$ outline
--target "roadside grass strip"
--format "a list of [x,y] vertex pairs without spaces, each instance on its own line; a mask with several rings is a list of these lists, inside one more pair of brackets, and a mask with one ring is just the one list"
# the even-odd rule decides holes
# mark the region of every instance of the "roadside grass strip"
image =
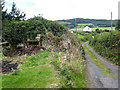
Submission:
[[105,77],[112,78],[117,78],[114,76],[115,75],[111,73],[104,64],[103,62],[102,64],[102,62],[96,55],[91,52],[93,51],[90,51],[86,45],[85,43],[84,46],[82,47],[84,47],[86,52],[87,52],[91,59],[94,64],[98,65],[101,69],[99,70],[103,71],[103,72],[105,76]]

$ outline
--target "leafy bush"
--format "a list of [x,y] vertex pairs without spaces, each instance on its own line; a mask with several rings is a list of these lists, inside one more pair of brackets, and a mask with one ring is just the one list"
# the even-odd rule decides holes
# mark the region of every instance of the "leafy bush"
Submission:
[[2,22],[3,22],[2,25],[2,41],[7,41],[12,47],[16,47],[17,45],[22,43],[25,44],[27,39],[35,39],[38,33],[39,34],[46,34],[48,32],[52,32],[53,35],[58,36],[60,37],[65,31],[66,33],[66,27],[63,25],[56,22],[45,19],[43,17],[37,16],[34,17],[27,20],[25,20],[25,15],[27,15],[23,12],[20,12],[20,10],[16,8],[16,4],[14,3],[13,3],[11,12],[9,13],[8,14],[7,9],[5,12],[3,8],[5,7],[4,4],[6,2],[3,2],[2,5],[2,17],[3,15]]
[[2,33],[3,33],[2,36],[6,42],[7,40],[8,44],[9,42],[11,46],[15,47],[20,43],[25,43],[27,39],[27,26],[26,28],[27,22],[25,21],[13,21],[15,22],[11,22],[10,25],[9,23],[7,27],[5,27]]
[[119,35],[120,33],[116,31],[111,31],[113,32],[106,32],[98,34],[95,35],[94,38],[89,39],[90,42],[89,42],[91,46],[93,46],[95,50],[99,52],[99,54],[100,54],[105,57],[107,58],[116,64],[118,64],[120,61],[119,59],[118,61],[118,44],[120,40]]

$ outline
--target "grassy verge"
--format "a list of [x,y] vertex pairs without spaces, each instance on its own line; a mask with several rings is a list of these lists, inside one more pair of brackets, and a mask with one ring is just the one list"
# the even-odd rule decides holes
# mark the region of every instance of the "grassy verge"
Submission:
[[58,78],[60,77],[58,76],[59,77],[55,77],[55,71],[53,66],[49,64],[49,62],[47,58],[51,58],[49,57],[49,53],[48,51],[44,51],[44,52],[37,54],[36,54],[32,56],[27,56],[24,58],[26,62],[24,63],[26,64],[20,65],[18,66],[22,69],[21,70],[17,70],[12,73],[11,73],[8,75],[2,75],[2,87],[5,88],[46,88],[55,87],[57,86],[59,82]]
[[[21,61],[25,61],[25,64],[21,65],[19,65],[20,70],[17,70],[9,74],[3,75],[2,76],[2,87],[5,88],[85,88],[85,75],[84,71],[86,67],[85,66],[83,58],[81,56],[73,60],[65,60],[65,58],[63,58],[65,54],[64,52],[56,52],[42,51],[44,52],[40,53],[30,56],[28,56],[20,58]],[[15,56],[14,60],[16,58]],[[6,60],[8,60],[7,58]]]
[[[111,27],[97,27],[99,28],[95,27],[97,28],[92,28],[92,30],[97,30],[95,29],[104,30],[111,30],[111,29]],[[115,29],[115,27],[112,28],[114,31]]]
[[79,39],[81,39],[85,37],[86,36],[84,36],[80,34],[78,34],[77,37]]
[[94,55],[96,54],[94,54],[87,48],[86,43],[84,46],[85,50],[89,55],[93,63],[97,65],[101,68],[100,70],[104,72],[105,77],[108,77],[115,78],[112,73],[110,73],[106,66],[105,67],[104,62],[103,64],[101,60],[98,60],[100,59],[96,56]]

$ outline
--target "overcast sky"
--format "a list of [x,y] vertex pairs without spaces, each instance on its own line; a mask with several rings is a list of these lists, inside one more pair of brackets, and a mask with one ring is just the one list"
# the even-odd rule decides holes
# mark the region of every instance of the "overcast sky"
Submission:
[[39,14],[43,14],[43,17],[50,20],[57,20],[66,19],[77,18],[81,18],[98,19],[109,19],[111,18],[110,13],[111,11],[113,14],[113,19],[118,19],[118,3],[120,0],[5,0],[6,4],[5,4],[8,9],[8,11],[10,11],[12,6],[12,3],[15,2],[17,7],[18,8],[26,13],[26,17],[27,19],[38,15]]

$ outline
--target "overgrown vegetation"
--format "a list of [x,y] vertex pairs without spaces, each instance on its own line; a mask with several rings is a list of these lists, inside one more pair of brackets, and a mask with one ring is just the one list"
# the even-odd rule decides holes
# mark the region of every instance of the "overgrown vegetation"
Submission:
[[[3,24],[2,41],[5,42],[7,41],[10,45],[7,49],[5,47],[5,52],[15,51],[14,52],[14,53],[18,53],[16,57],[16,54],[11,57],[9,57],[9,55],[4,56],[3,61],[7,60],[5,61],[12,62],[8,64],[9,65],[15,65],[11,63],[19,61],[25,62],[22,64],[17,63],[18,67],[16,66],[17,69],[13,69],[8,72],[10,74],[2,75],[2,82],[3,88],[85,88],[85,71],[86,67],[84,55],[84,51],[81,45],[81,43],[75,36],[75,35],[68,32],[66,32],[66,27],[62,24],[60,24],[56,22],[48,20],[40,16],[36,16],[27,20],[25,20],[25,13],[20,11],[16,6],[14,2],[10,13],[3,9],[5,6],[3,1],[2,3],[2,9],[3,19],[2,17]],[[41,35],[40,42],[40,47],[38,46],[29,46],[26,41],[29,39],[31,40],[35,40],[38,33],[39,34]],[[40,49],[36,52],[32,51],[37,49]],[[6,68],[11,69],[11,67],[3,67]],[[17,46],[19,45],[23,44],[22,45],[24,46]],[[34,48],[37,47],[36,49]]]
[[16,70],[13,72],[7,75],[2,75],[2,87],[5,88],[40,88],[73,88],[71,87],[78,88],[85,88],[85,69],[85,65],[83,57],[80,56],[75,59],[67,60],[66,54],[65,53],[60,51],[58,52],[49,52],[49,50],[47,50],[37,54],[30,56],[26,56],[20,60],[25,62],[25,64],[19,65],[19,68],[21,69]]
[[[119,54],[118,50],[120,39],[119,34],[120,36],[119,28],[118,26],[119,20],[116,26],[116,30],[109,31],[97,30],[93,32],[82,32],[78,34],[77,33],[77,37],[80,37],[81,43],[82,42],[84,42],[89,41],[89,45],[93,47],[95,50],[96,51],[101,55],[114,63],[118,65],[119,65],[120,61],[118,58],[118,54]],[[83,36],[85,37],[82,38],[80,36],[82,35]]]
[[66,32],[66,28],[61,24],[59,24],[56,22],[51,21],[43,18],[44,17],[36,16],[33,18],[31,18],[27,20],[25,20],[25,16],[24,12],[21,13],[19,9],[16,8],[16,4],[14,3],[13,2],[12,8],[10,13],[8,13],[6,9],[4,12],[4,6],[5,8],[4,3],[6,2],[3,2],[2,5],[2,13],[3,17],[2,20],[3,24],[2,31],[2,41],[6,41],[12,46],[10,47],[15,47],[19,44],[25,44],[28,38],[29,39],[36,39],[34,38],[38,35],[36,34],[46,34],[48,32],[54,33],[52,34],[59,37],[65,32]]
[[84,32],[76,33],[77,38],[82,42],[84,42],[88,41],[89,37],[90,37],[95,34],[97,33],[95,32],[86,32],[88,31]]
[[120,41],[119,34],[120,36],[120,33],[117,31],[113,31],[109,32],[106,32],[98,34],[95,34],[93,39],[92,34],[89,38],[89,42],[92,47],[101,55],[107,58],[113,62],[114,63],[118,65],[120,62],[120,60],[118,58],[118,45]]

